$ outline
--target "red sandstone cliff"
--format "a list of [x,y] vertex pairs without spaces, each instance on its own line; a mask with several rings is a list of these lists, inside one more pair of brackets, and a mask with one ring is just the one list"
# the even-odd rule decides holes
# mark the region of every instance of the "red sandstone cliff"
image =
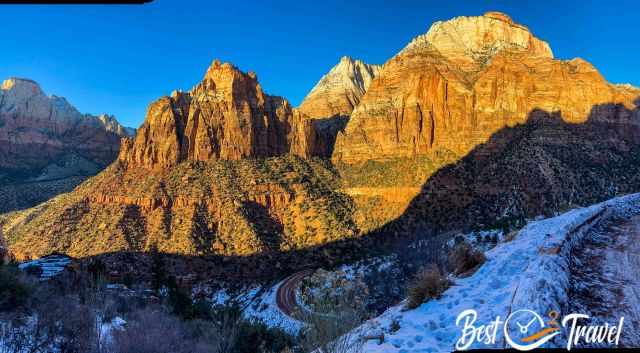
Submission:
[[[426,154],[439,150],[449,150],[461,157],[501,128],[525,122],[530,112],[537,109],[560,113],[565,121],[575,123],[584,122],[594,105],[608,103],[620,103],[631,109],[640,90],[609,84],[592,65],[581,59],[567,61],[555,60],[547,43],[538,39],[524,26],[514,23],[508,16],[498,13],[489,13],[479,17],[459,17],[448,21],[435,23],[427,33],[418,37],[384,65],[355,109],[344,132],[338,133],[333,159],[349,162]],[[603,111],[602,119],[613,118]]]
[[205,161],[214,159],[231,160],[252,157],[265,157],[292,154],[306,156],[309,142],[305,135],[309,133],[310,125],[300,113],[294,110],[286,100],[280,97],[267,95],[263,91],[254,73],[243,73],[229,63],[215,61],[207,71],[202,82],[197,85],[189,92],[175,92],[169,97],[162,97],[149,106],[145,121],[134,140],[124,140],[119,159],[131,165],[138,165],[154,168],[168,168],[184,160]]

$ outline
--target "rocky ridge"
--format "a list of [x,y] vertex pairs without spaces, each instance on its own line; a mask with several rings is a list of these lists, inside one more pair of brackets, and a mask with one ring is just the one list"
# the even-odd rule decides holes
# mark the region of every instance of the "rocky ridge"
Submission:
[[322,77],[305,98],[297,109],[310,118],[312,126],[311,133],[314,138],[308,139],[310,146],[309,155],[327,158],[332,155],[336,137],[338,132],[343,130],[353,109],[357,106],[372,81],[377,75],[381,67],[377,65],[370,65],[343,55],[338,64]]
[[[125,139],[118,161],[75,191],[30,210],[0,217],[8,243],[18,256],[39,255],[55,249],[78,257],[112,251],[142,251],[154,248],[184,255],[219,255],[229,259],[259,259],[289,269],[343,261],[373,243],[402,236],[424,235],[469,228],[509,227],[528,217],[595,202],[640,187],[637,157],[640,146],[639,90],[630,86],[609,84],[592,65],[581,59],[563,61],[554,59],[548,45],[504,14],[490,13],[476,17],[462,17],[435,24],[427,34],[419,37],[372,74],[368,86],[364,80],[348,83],[354,68],[364,66],[344,58],[335,72],[326,76],[299,109],[292,108],[285,99],[265,94],[253,73],[244,73],[231,65],[214,62],[201,82],[188,92],[176,92],[151,104],[145,122],[134,139]],[[309,102],[332,102],[331,92],[359,92],[358,102],[350,113],[351,97],[323,111]],[[323,129],[321,124],[334,126],[336,114],[349,113],[344,130]],[[266,266],[251,264],[251,272]]]
[[65,155],[72,152],[104,167],[111,162],[117,154],[121,137],[127,136],[129,132],[112,117],[104,115],[99,117],[81,113],[64,98],[53,95],[48,97],[34,80],[11,78],[3,81],[0,91],[0,169],[30,174],[37,173],[43,168]]

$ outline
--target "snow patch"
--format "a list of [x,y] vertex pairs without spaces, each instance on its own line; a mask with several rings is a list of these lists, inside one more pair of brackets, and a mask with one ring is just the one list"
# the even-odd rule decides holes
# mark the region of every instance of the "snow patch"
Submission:
[[[638,208],[640,193],[617,198],[588,207],[573,210],[559,216],[529,223],[509,242],[502,242],[486,253],[487,261],[471,277],[455,279],[454,285],[446,291],[440,299],[424,303],[415,310],[403,311],[403,304],[390,308],[380,316],[367,322],[356,330],[357,334],[370,336],[385,332],[385,341],[381,344],[375,340],[366,342],[364,352],[386,353],[391,352],[449,352],[455,350],[455,344],[460,336],[460,328],[455,325],[456,317],[466,309],[475,309],[478,314],[478,322],[488,323],[498,315],[503,319],[513,311],[521,309],[533,310],[539,313],[546,313],[553,309],[558,310],[566,304],[569,281],[568,266],[568,254],[575,242],[611,208]],[[474,344],[469,348],[505,348],[504,336],[499,332],[495,345]],[[399,323],[400,329],[394,332],[389,328],[394,320]]]

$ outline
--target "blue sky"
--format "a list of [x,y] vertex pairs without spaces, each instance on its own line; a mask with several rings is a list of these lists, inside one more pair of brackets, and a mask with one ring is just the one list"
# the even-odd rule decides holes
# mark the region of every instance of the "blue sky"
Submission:
[[592,62],[610,82],[627,82],[640,86],[640,28],[637,24],[640,1],[461,1],[380,1],[376,0],[358,1],[223,1],[157,0],[152,4],[132,6],[0,6],[3,28],[0,38],[0,77],[20,76],[37,80],[47,93],[64,96],[82,112],[115,114],[123,124],[136,127],[143,121],[147,105],[152,101],[177,89],[189,89],[199,81],[214,58],[232,62],[241,69],[255,71],[264,89],[269,93],[285,96],[296,106],[322,75],[345,54],[372,63],[383,63],[408,43],[414,36],[426,32],[432,22],[462,15],[479,15],[490,10],[504,11],[517,22],[528,26],[536,36],[549,42],[557,58],[581,57]]

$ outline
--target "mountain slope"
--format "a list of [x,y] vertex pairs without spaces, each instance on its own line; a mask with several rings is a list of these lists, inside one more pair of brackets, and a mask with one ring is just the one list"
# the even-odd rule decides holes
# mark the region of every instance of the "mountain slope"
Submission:
[[3,82],[0,91],[0,212],[32,206],[62,192],[70,191],[88,176],[94,175],[116,158],[121,138],[130,135],[133,131],[122,126],[112,116],[102,115],[98,117],[80,113],[62,97],[45,95],[37,83],[29,79],[11,78]]
[[[630,147],[637,146],[640,122],[636,105],[640,90],[626,86],[609,84],[592,65],[581,59],[563,61],[554,59],[548,45],[534,36],[526,27],[515,23],[505,14],[488,13],[477,17],[460,17],[434,24],[427,33],[418,37],[384,65],[353,112],[344,130],[338,133],[332,159],[337,164],[346,183],[344,191],[353,196],[360,209],[366,210],[360,218],[368,218],[371,224],[383,225],[409,209],[408,224],[416,217],[426,223],[444,223],[452,217],[468,218],[463,226],[472,226],[475,220],[464,206],[484,198],[490,200],[479,207],[483,213],[490,204],[498,217],[504,210],[503,200],[494,205],[498,193],[508,194],[514,189],[525,189],[539,180],[547,190],[552,184],[566,182],[570,175],[578,175],[587,170],[587,164],[572,163],[566,175],[556,174],[556,181],[530,172],[547,163],[544,155],[521,151],[516,167],[504,161],[502,166],[492,165],[491,173],[500,175],[515,170],[524,174],[518,179],[506,177],[500,186],[472,178],[483,171],[482,166],[464,169],[465,176],[454,183],[450,180],[430,181],[430,177],[443,167],[468,165],[479,155],[490,157],[514,140],[502,131],[526,125],[531,117],[542,112],[550,123],[559,118],[560,123],[543,129],[543,138],[536,144],[547,150],[562,146],[569,150],[564,154],[589,160],[613,148],[613,154],[600,161],[605,164],[625,157]],[[518,214],[525,217],[540,211],[540,197],[530,195],[519,201],[506,197],[504,203],[520,202],[524,204]],[[423,183],[441,193],[437,203],[421,194]],[[564,129],[583,123],[589,127],[566,135]],[[461,189],[456,195],[445,190],[453,185]],[[572,141],[589,146],[588,138],[595,138],[590,146],[578,147]],[[428,212],[411,213],[413,205]],[[382,188],[377,174],[386,176]],[[381,208],[382,201],[387,202],[391,201],[388,207]],[[617,135],[611,137],[608,131],[617,131]],[[607,181],[612,175],[601,174]],[[473,152],[475,157],[462,159]],[[487,180],[497,179],[487,174]]]
[[[368,254],[369,249],[388,251],[391,242],[443,232],[479,228],[510,228],[529,218],[591,203],[640,188],[640,115],[636,100],[640,95],[636,88],[607,83],[594,67],[579,58],[567,62],[553,59],[549,46],[503,14],[491,13],[476,17],[463,17],[435,24],[427,34],[416,39],[375,73],[364,91],[344,130],[322,130],[321,124],[333,124],[336,117],[318,118],[291,107],[285,99],[264,93],[254,73],[244,73],[229,64],[213,63],[200,83],[188,92],[176,92],[151,104],[145,122],[134,139],[125,139],[117,162],[73,192],[30,210],[0,217],[7,243],[18,256],[41,255],[56,249],[79,257],[112,251],[139,251],[157,248],[167,252],[186,255],[221,255],[227,259],[250,262],[252,275],[283,268],[290,270],[336,263]],[[345,58],[346,75],[339,75],[341,83],[357,65]],[[338,134],[335,148],[326,141],[332,141],[328,131]],[[342,87],[323,83],[318,87]]]
[[264,94],[254,74],[246,74],[229,64],[216,62],[208,70],[202,82],[188,92],[176,92],[151,104],[145,121],[134,139],[125,139],[118,161],[68,195],[63,195],[30,211],[7,215],[3,223],[12,251],[19,257],[37,256],[56,250],[78,257],[112,251],[159,249],[166,252],[194,255],[247,255],[278,252],[316,245],[355,235],[357,231],[350,217],[351,201],[338,192],[335,172],[327,162],[297,157],[306,154],[306,117],[290,108],[287,100]]

